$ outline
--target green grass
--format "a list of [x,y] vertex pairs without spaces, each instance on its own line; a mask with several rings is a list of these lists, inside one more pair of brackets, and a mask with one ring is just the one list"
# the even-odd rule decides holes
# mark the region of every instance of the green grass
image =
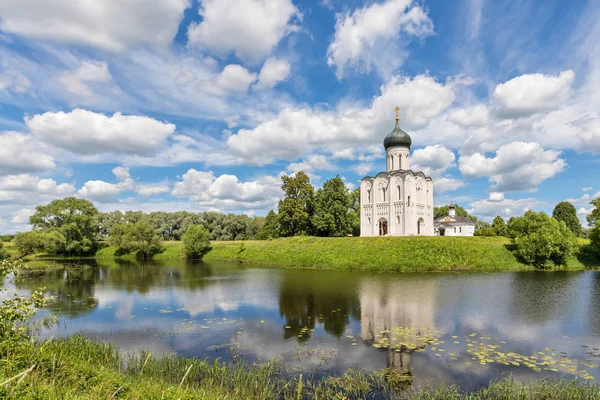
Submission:
[[[400,272],[407,271],[488,270],[530,270],[534,268],[522,263],[516,258],[511,250],[510,240],[502,237],[372,237],[368,238],[354,237],[332,238],[306,237],[295,237],[261,241],[212,241],[212,249],[203,259],[208,262],[219,261],[288,267],[324,269],[341,269]],[[567,266],[560,269],[577,270],[587,268],[600,267],[600,259],[590,250],[589,241],[580,240],[578,253],[569,259]],[[162,251],[152,257],[157,260],[185,259],[182,242],[164,242]],[[115,247],[104,247],[95,254],[96,259],[136,259],[135,253],[118,255]],[[40,258],[35,255],[32,259]]]
[[322,377],[304,376],[288,371],[283,363],[273,362],[257,364],[236,363],[232,364],[172,356],[158,358],[147,352],[142,352],[132,356],[124,356],[112,345],[93,342],[79,335],[67,339],[51,340],[32,345],[25,345],[9,349],[0,362],[0,398],[20,399],[173,399],[362,399],[370,397],[375,393],[383,394],[383,398],[432,399],[582,399],[600,398],[600,386],[576,381],[539,380],[525,385],[509,377],[496,381],[474,393],[465,393],[453,385],[444,385],[434,388],[410,389],[410,376],[393,376],[388,369],[371,373],[349,371],[339,377]]

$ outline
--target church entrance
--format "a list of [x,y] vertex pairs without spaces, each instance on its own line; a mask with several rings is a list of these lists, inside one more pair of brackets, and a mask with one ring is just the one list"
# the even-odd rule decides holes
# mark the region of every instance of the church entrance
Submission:
[[382,218],[379,222],[379,236],[384,236],[388,234],[388,224],[387,220],[383,219]]
[[423,218],[419,218],[417,225],[417,235],[422,235],[420,234],[424,233],[424,222]]

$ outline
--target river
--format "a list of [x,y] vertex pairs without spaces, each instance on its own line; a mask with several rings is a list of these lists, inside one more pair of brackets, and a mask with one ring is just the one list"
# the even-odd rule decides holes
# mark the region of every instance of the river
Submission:
[[27,291],[43,286],[55,301],[37,316],[58,315],[61,322],[41,332],[42,338],[80,333],[91,338],[114,343],[127,353],[143,348],[155,354],[174,353],[187,356],[256,361],[278,359],[288,363],[292,371],[337,375],[348,369],[372,370],[391,368],[409,377],[414,387],[447,381],[471,391],[509,373],[523,381],[549,376],[573,378],[600,379],[600,271],[571,272],[417,273],[382,274],[347,271],[328,271],[249,267],[232,264],[197,264],[174,261],[158,263],[100,263],[85,261],[71,268],[14,282],[18,290]]

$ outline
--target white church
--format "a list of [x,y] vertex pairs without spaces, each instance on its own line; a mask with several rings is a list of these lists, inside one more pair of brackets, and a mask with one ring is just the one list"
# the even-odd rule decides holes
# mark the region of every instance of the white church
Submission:
[[399,127],[398,106],[396,112],[396,125],[393,131],[385,137],[383,144],[386,151],[386,172],[380,172],[374,177],[368,176],[362,179],[360,185],[361,207],[361,236],[407,236],[412,235],[431,236],[435,235],[433,220],[433,180],[422,172],[415,172],[410,169],[410,147],[412,143],[411,137]]

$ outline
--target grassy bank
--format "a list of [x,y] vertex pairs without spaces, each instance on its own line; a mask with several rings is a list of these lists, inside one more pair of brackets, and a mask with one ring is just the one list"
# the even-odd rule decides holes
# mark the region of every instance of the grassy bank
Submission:
[[[294,237],[263,241],[212,242],[213,249],[205,256],[204,261],[224,261],[254,264],[306,268],[349,269],[381,271],[429,271],[452,270],[525,270],[533,268],[519,262],[511,251],[509,239],[503,238],[469,237],[382,237],[366,238],[352,237],[336,238]],[[181,242],[165,242],[165,250],[152,258],[161,260],[183,258],[184,254]],[[600,261],[587,257],[571,257],[567,269],[581,269],[588,267],[600,266]],[[98,251],[96,258],[112,258],[116,256],[116,248],[107,247]],[[136,258],[133,253],[121,257]]]
[[432,389],[409,390],[410,378],[385,370],[369,373],[350,371],[339,377],[325,377],[321,379],[291,373],[280,363],[265,363],[257,365],[229,364],[171,356],[156,359],[149,353],[142,353],[132,356],[121,356],[114,346],[97,343],[78,335],[67,339],[53,340],[34,345],[24,345],[10,350],[0,364],[0,397],[15,399],[87,399],[91,398],[114,399],[207,399],[359,399],[370,398],[376,392],[384,398],[429,399],[549,399],[600,398],[600,386],[576,381],[556,381],[542,380],[526,385],[509,378],[496,381],[474,393],[466,394],[453,386],[445,385]]

